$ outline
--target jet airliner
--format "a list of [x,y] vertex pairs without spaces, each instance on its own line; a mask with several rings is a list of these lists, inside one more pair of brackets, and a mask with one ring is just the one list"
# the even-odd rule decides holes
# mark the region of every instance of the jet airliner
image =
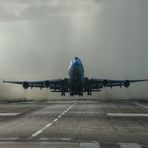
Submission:
[[83,93],[86,92],[88,96],[92,96],[92,92],[101,91],[102,88],[108,87],[112,88],[113,87],[120,87],[125,86],[123,87],[127,88],[129,87],[131,83],[137,82],[148,81],[148,79],[134,80],[117,80],[105,79],[89,78],[84,76],[84,68],[80,58],[76,57],[70,62],[70,64],[68,70],[68,77],[63,79],[44,80],[42,81],[2,81],[5,83],[18,84],[22,85],[24,89],[36,87],[41,88],[39,89],[46,88],[50,88],[52,92],[60,92],[61,94],[61,96],[65,96],[65,93],[70,93],[70,96],[79,95],[79,96],[83,96]]

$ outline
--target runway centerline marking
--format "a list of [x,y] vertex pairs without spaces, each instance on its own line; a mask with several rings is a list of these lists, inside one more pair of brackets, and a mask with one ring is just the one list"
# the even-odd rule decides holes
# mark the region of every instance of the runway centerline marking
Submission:
[[143,105],[139,103],[134,103],[134,104],[148,109],[148,106]]
[[28,138],[31,139],[39,135],[40,134],[46,129],[51,126],[56,122],[66,113],[76,104],[74,104],[69,107],[56,118],[42,128],[33,134],[32,133],[31,137]]
[[146,114],[142,113],[107,113],[107,116],[120,117],[148,117],[148,114],[144,113]]

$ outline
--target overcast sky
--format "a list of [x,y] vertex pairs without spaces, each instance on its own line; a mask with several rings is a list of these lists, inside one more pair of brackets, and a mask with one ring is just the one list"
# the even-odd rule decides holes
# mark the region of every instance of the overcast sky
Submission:
[[[135,79],[148,78],[148,40],[148,1],[146,0],[24,0],[1,0],[0,3],[0,76],[1,80],[39,80],[61,78],[67,77],[67,70],[70,60],[76,56],[80,57],[82,59],[85,69],[85,75],[91,77],[115,79]],[[148,83],[133,84],[130,89],[122,89],[114,88],[113,90],[107,89],[103,90],[103,92],[95,94],[99,97],[109,98],[148,98]],[[52,94],[47,90],[41,91],[37,89],[24,91],[21,86],[4,85],[1,82],[0,87],[1,97],[25,97],[29,98],[56,97],[61,95]]]

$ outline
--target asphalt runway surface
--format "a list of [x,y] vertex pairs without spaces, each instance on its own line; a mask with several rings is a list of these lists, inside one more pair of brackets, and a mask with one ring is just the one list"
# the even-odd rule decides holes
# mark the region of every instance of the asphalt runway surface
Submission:
[[49,148],[47,147],[54,148],[148,148],[148,104],[135,102],[125,101],[106,102],[93,100],[72,100],[67,100],[46,102],[18,103],[4,104],[0,104],[0,147],[7,148],[26,148],[24,147],[33,148]]

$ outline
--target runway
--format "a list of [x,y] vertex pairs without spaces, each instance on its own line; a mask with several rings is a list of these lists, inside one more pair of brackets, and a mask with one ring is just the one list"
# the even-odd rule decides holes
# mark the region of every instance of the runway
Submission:
[[93,100],[72,100],[55,101],[43,102],[23,103],[1,104],[0,107],[0,147],[7,148],[12,147],[19,148],[30,147],[28,148],[37,147],[43,148],[41,147],[66,148],[64,147],[73,148],[138,148],[148,148],[148,105],[147,103],[116,101],[109,102]]

